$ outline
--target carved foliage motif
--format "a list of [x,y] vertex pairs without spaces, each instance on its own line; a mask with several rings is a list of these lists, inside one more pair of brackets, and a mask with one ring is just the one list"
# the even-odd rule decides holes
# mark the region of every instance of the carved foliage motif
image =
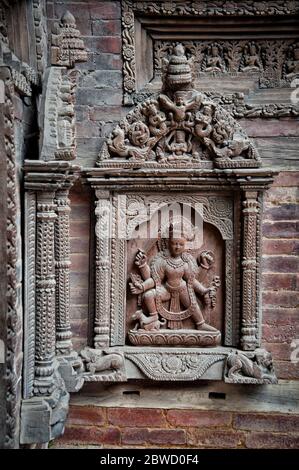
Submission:
[[55,265],[56,287],[56,300],[55,304],[56,314],[56,351],[60,354],[69,354],[72,349],[70,319],[70,281],[69,277],[70,263],[69,221],[70,209],[68,195],[68,190],[61,190],[56,192],[55,199],[57,217],[55,221]]
[[110,222],[109,203],[109,194],[99,191],[95,192],[97,197],[95,213],[96,217],[96,289],[95,324],[94,333],[95,331],[94,343],[96,348],[108,347],[109,343],[110,297],[109,299],[110,289],[110,262],[109,258],[110,252],[110,241],[109,237],[111,220]]
[[[232,209],[233,210],[232,202],[230,198],[218,198],[214,196],[205,197],[196,195],[184,195],[184,203],[191,206],[202,204],[203,206],[203,220],[216,226],[225,240],[233,238]],[[153,215],[152,209],[154,208],[155,211],[160,210],[166,205],[175,204],[178,202],[178,198],[174,196],[160,195],[152,195],[138,196],[130,194],[126,196],[128,202],[126,211],[127,221],[127,235],[133,232],[136,226],[150,219]]]
[[258,327],[257,322],[256,309],[257,293],[256,289],[257,279],[257,234],[258,230],[257,219],[259,211],[259,204],[257,200],[257,193],[249,193],[245,200],[243,202],[243,230],[244,234],[243,257],[242,263],[243,281],[242,306],[242,333],[241,342],[244,350],[253,350],[258,346],[257,329]]
[[49,192],[39,192],[37,198],[37,231],[36,276],[36,333],[35,356],[36,366],[35,371],[36,377],[34,387],[34,391],[36,395],[50,395],[54,388],[53,378],[54,370],[54,366],[53,361],[55,353],[55,271],[54,244],[54,223],[56,218],[54,200],[54,193]]
[[171,164],[213,161],[215,166],[222,168],[255,167],[260,165],[257,151],[234,119],[227,112],[204,95],[191,88],[193,84],[192,63],[187,59],[183,46],[179,44],[173,48],[171,57],[165,63],[163,78],[163,86],[165,93],[161,93],[157,99],[150,99],[140,104],[124,118],[107,139],[107,143],[110,154],[125,159],[136,161],[154,161]]
[[25,304],[24,327],[24,332],[28,339],[24,343],[24,398],[30,398],[33,393],[35,354],[35,300],[36,296],[35,281],[35,258],[36,236],[36,194],[30,190],[25,196],[25,209],[27,216],[25,220],[26,241],[25,248],[25,256],[26,260],[25,265],[25,276],[26,280],[24,306]]
[[[195,75],[200,78],[204,74],[228,74],[232,75],[257,74],[259,77],[259,83],[262,88],[266,88],[280,86],[290,86],[290,82],[294,75],[298,74],[299,58],[299,49],[298,42],[291,40],[251,40],[207,41],[198,41],[200,40],[186,41],[183,43],[188,54],[194,62]],[[155,41],[154,50],[154,73],[158,76],[162,74],[163,70],[163,61],[170,53],[173,45],[170,41]]]
[[171,381],[185,381],[196,380],[200,378],[212,365],[225,359],[225,355],[220,353],[206,354],[193,353],[184,351],[180,352],[171,352],[166,351],[162,352],[153,352],[149,353],[141,352],[126,352],[124,356],[137,365],[148,378],[157,381],[162,381],[166,380]]
[[3,43],[7,44],[8,43],[7,32],[7,11],[5,6],[2,1],[0,8],[0,39]]
[[159,2],[155,1],[140,1],[136,2],[132,0],[123,0],[130,8],[139,13],[148,13],[158,15],[189,15],[210,16],[219,15],[223,16],[230,15],[277,15],[294,14],[298,12],[298,5],[296,1],[291,0],[285,1],[281,0],[265,1],[258,1],[254,0],[244,1],[232,1],[214,0],[213,2],[207,1],[194,1],[190,0],[182,1],[163,1]]
[[57,65],[69,67],[73,67],[76,62],[82,62],[87,61],[87,53],[85,49],[84,43],[80,36],[82,35],[77,28],[74,16],[67,10],[62,17],[60,23],[56,23],[53,28],[51,53],[52,57],[52,65]]

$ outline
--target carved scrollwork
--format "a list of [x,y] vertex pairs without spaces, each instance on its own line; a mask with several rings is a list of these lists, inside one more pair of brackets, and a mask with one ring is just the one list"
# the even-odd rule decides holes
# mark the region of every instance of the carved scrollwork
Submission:
[[163,2],[151,1],[152,2],[143,1],[135,2],[131,0],[123,0],[131,10],[140,13],[149,13],[155,15],[174,15],[178,16],[183,15],[209,16],[220,15],[218,16],[235,15],[239,16],[248,15],[280,15],[293,14],[298,12],[298,6],[296,2],[292,0],[287,1],[277,0],[269,2],[252,0],[246,1],[229,1],[229,9],[224,1],[220,0],[208,1],[194,1],[190,0],[182,1]]
[[199,379],[209,368],[218,362],[224,361],[225,355],[219,353],[209,354],[192,353],[184,351],[180,352],[171,352],[166,351],[162,352],[147,353],[143,352],[126,352],[125,357],[131,361],[149,378],[156,381],[190,381]]

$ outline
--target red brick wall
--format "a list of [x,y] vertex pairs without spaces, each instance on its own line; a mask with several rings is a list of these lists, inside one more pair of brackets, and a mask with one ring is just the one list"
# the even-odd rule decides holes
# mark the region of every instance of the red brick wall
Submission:
[[278,377],[282,379],[299,379],[299,364],[291,363],[290,358],[292,350],[291,345],[292,341],[299,338],[299,311],[298,307],[299,301],[298,289],[299,285],[299,261],[298,257],[299,239],[298,225],[299,205],[299,195],[298,188],[299,172],[281,172],[275,180],[274,184],[266,194],[264,208],[263,231],[263,256],[262,283],[263,293],[262,297],[263,303],[263,327],[262,332],[263,344],[267,350],[272,352]]
[[79,351],[87,344],[88,323],[89,313],[88,307],[89,291],[89,281],[90,261],[89,256],[90,234],[90,215],[92,210],[91,203],[91,196],[89,188],[78,183],[72,189],[70,193],[71,208],[70,225],[71,263],[70,286],[70,298],[71,324],[73,335],[73,340],[74,348]]
[[47,1],[48,22],[49,28],[59,19],[65,11],[69,10],[76,17],[77,26],[81,33],[88,52],[88,62],[77,64],[76,68],[79,72],[76,96],[76,106],[78,162],[84,166],[94,166],[96,159],[105,137],[112,129],[121,116],[128,111],[122,108],[122,71],[121,48],[121,10],[119,1],[94,1],[67,0],[63,1]]
[[100,446],[106,448],[116,447],[167,448],[292,448],[299,448],[299,423],[298,416],[282,414],[242,413],[222,411],[216,411],[127,408],[106,408],[87,406],[72,406],[70,412],[66,429],[64,436],[55,442],[55,447],[71,447],[83,445]]

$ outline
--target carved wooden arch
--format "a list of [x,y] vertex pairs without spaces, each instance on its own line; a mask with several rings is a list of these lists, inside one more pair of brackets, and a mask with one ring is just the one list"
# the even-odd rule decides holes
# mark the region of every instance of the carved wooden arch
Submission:
[[[232,221],[233,211],[233,207],[231,198],[227,197],[218,198],[215,196],[204,197],[199,195],[184,195],[184,204],[195,207],[195,204],[203,204],[203,213],[199,215],[203,216],[203,221],[212,225],[218,229],[224,241],[233,239],[233,225]],[[174,195],[169,195],[150,195],[146,196],[146,200],[147,204],[156,204],[157,210],[169,204],[176,203],[177,201]],[[131,219],[135,227],[148,220],[153,214],[147,214],[143,212]],[[144,198],[137,195],[128,195],[128,202],[129,206],[132,205],[132,201],[136,201],[138,205],[144,204]],[[128,223],[127,232],[131,231],[133,227],[130,223],[130,217],[127,211]]]
[[141,164],[174,167],[184,165],[203,168],[254,168],[259,167],[261,163],[257,150],[245,132],[231,114],[220,105],[212,101],[205,94],[194,89],[192,59],[187,58],[182,44],[177,44],[173,49],[169,59],[165,59],[162,92],[152,98],[146,99],[140,103],[127,114],[113,130],[107,139],[99,156],[97,166],[101,166],[115,162],[129,162]]

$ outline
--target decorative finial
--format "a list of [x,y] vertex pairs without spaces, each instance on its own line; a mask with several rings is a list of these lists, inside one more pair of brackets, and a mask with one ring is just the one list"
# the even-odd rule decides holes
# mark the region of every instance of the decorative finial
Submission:
[[62,16],[59,24],[55,23],[53,28],[51,53],[52,55],[52,65],[59,65],[69,67],[73,67],[76,62],[83,62],[87,61],[87,53],[82,39],[81,38],[81,34],[76,25],[76,21],[73,15],[68,10]]
[[172,54],[169,59],[165,75],[165,84],[167,88],[174,90],[184,89],[192,84],[192,71],[190,63],[185,54],[185,50],[184,46],[180,42],[173,47]]

